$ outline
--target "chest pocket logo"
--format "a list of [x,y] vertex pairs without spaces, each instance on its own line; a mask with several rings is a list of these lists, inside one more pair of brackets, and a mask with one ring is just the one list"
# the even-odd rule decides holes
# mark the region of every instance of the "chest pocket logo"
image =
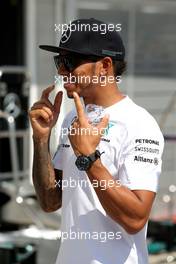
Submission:
[[108,125],[104,130],[104,136],[107,136],[109,132],[109,129],[113,127],[116,123],[112,121],[111,120],[108,124]]

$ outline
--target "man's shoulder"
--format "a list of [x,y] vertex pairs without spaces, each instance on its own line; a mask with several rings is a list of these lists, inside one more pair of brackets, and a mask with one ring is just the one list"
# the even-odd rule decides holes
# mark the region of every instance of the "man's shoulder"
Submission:
[[115,116],[116,120],[121,123],[123,127],[125,127],[128,137],[133,137],[136,135],[144,135],[148,136],[161,137],[162,139],[162,134],[159,126],[156,120],[152,114],[143,107],[137,104],[131,99],[128,97],[125,104],[123,105],[118,114],[118,110]]
[[139,136],[139,138],[143,136],[144,138],[151,139],[157,139],[163,142],[164,141],[163,136],[158,123],[157,122],[154,116],[147,110],[143,107],[138,105],[131,100],[132,102],[129,120],[127,126],[129,134],[131,134],[132,137]]
[[126,123],[129,123],[129,125],[134,125],[134,124],[138,126],[139,127],[145,127],[149,125],[154,126],[158,126],[156,119],[154,117],[148,110],[141,106],[137,104],[131,99],[129,97],[127,109],[126,110],[124,114],[124,115],[126,118]]

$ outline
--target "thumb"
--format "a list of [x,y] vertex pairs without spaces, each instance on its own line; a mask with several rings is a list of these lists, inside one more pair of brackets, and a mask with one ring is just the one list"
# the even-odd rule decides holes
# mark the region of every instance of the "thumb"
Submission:
[[60,112],[60,109],[62,100],[63,92],[61,91],[59,91],[56,96],[54,102],[54,106],[53,104],[54,108],[54,112],[57,114],[61,113]]

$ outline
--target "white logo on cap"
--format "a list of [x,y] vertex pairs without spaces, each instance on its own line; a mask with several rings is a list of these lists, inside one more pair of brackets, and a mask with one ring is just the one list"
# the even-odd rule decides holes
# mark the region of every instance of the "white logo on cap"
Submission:
[[64,33],[62,35],[60,42],[62,43],[66,43],[69,39],[71,35],[72,31],[71,30],[71,26],[72,25],[68,26]]

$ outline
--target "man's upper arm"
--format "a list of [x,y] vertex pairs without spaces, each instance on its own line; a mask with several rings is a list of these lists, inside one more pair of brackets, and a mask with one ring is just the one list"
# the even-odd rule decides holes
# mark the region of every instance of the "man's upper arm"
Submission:
[[152,207],[152,205],[154,201],[156,194],[155,192],[144,190],[133,190],[132,192],[135,194],[142,204],[142,209],[140,213],[141,213],[141,218],[145,219],[147,221],[148,218]]
[[139,216],[141,220],[141,223],[143,226],[148,219],[156,194],[158,186],[158,182],[161,171],[162,159],[162,155],[164,144],[163,137],[159,129],[156,125],[152,125],[153,130],[144,129],[139,129],[127,143],[126,141],[125,151],[123,156],[124,160],[123,160],[121,173],[120,178],[122,184],[129,188],[136,197],[141,204],[140,208]]

